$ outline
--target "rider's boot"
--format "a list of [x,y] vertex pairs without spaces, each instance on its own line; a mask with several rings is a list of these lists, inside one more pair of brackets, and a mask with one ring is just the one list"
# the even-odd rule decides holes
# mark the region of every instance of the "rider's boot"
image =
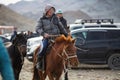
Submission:
[[41,70],[42,68],[42,56],[38,56],[37,59],[37,61],[36,68]]

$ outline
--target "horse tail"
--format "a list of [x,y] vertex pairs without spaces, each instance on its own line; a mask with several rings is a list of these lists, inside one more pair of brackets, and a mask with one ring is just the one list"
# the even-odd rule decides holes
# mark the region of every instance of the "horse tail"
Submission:
[[38,73],[38,69],[36,68],[37,58],[37,54],[40,48],[40,46],[38,47],[37,48],[34,52],[33,57],[33,80],[40,80],[39,74]]

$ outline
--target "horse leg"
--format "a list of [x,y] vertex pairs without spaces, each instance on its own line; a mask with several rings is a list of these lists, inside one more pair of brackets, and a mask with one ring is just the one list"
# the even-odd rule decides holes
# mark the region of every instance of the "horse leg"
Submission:
[[55,75],[55,80],[60,80],[62,75],[62,72],[60,71],[61,72],[57,73],[56,77]]
[[38,75],[39,73],[40,80],[45,80],[43,74],[43,72],[38,70]]
[[19,75],[21,71],[22,67],[22,65],[19,65],[19,67],[14,66],[13,68],[14,70],[15,80],[19,80]]
[[18,80],[19,79],[18,74],[19,73],[14,72],[15,80]]
[[60,80],[61,75],[57,75],[55,79],[56,80]]
[[64,76],[64,80],[68,80],[68,72],[66,72]]
[[47,74],[49,78],[49,80],[54,80],[54,78],[50,72],[47,73]]
[[15,80],[19,80],[19,75],[20,71],[19,71],[16,69],[14,70]]
[[66,69],[64,69],[64,74],[65,72],[64,76],[64,80],[68,80],[68,72],[67,68],[68,70],[68,65],[66,63],[65,67],[66,65]]
[[47,76],[46,71],[45,71],[43,75],[44,76],[44,80],[45,80]]
[[36,66],[34,66],[33,77],[33,79],[31,80],[40,80],[38,73],[38,69],[37,71]]

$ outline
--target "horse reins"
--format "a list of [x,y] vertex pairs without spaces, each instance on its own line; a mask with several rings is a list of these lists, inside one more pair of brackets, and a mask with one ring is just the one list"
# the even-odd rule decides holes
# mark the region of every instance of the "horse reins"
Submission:
[[[64,53],[67,57],[68,58],[63,60],[69,60],[71,58],[77,57],[76,53],[75,55],[68,55],[66,51],[64,50],[66,49],[63,49],[62,54],[62,55],[59,55],[61,54],[56,54],[60,57],[63,58],[63,56],[61,56],[64,55]],[[52,48],[55,50],[56,50],[53,46]]]
[[65,62],[68,61],[69,68],[71,68],[70,62],[69,58],[70,59],[78,56],[76,54],[71,56],[72,55],[68,55],[65,49],[63,49],[63,55],[64,53],[67,57],[67,59],[64,59],[64,63],[63,61],[64,67],[64,73],[65,75],[68,71],[68,68],[66,67]]
[[[68,55],[65,49],[63,49],[62,54],[62,55],[58,54],[57,55],[64,60],[63,62],[65,73],[69,71],[68,70],[65,64],[65,63],[67,60],[69,65],[70,65],[70,60],[69,59],[76,57],[78,56],[76,54],[71,56],[72,55]],[[63,58],[63,56],[64,54],[67,58],[68,59]],[[53,46],[52,48],[55,50],[56,50]],[[69,67],[69,68],[70,68],[71,67]]]

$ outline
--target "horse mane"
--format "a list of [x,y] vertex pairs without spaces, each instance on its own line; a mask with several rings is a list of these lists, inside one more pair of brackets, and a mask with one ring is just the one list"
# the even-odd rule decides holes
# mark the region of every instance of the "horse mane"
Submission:
[[13,44],[17,42],[16,41],[22,40],[20,41],[26,41],[27,43],[27,37],[26,39],[25,35],[20,33],[21,34],[17,34],[12,41]]
[[71,35],[69,35],[66,37],[63,35],[60,36],[55,39],[55,42],[59,43],[60,42],[67,41],[65,42],[72,43],[70,42],[75,43],[75,39],[72,38]]
[[60,36],[55,39],[55,42],[58,42],[67,41],[67,37],[66,37],[63,35]]
[[73,42],[71,41],[73,40],[71,36],[69,35],[67,38],[68,43],[69,42]]
[[21,39],[25,39],[25,35],[23,34],[17,34],[16,37],[20,39],[23,38]]

